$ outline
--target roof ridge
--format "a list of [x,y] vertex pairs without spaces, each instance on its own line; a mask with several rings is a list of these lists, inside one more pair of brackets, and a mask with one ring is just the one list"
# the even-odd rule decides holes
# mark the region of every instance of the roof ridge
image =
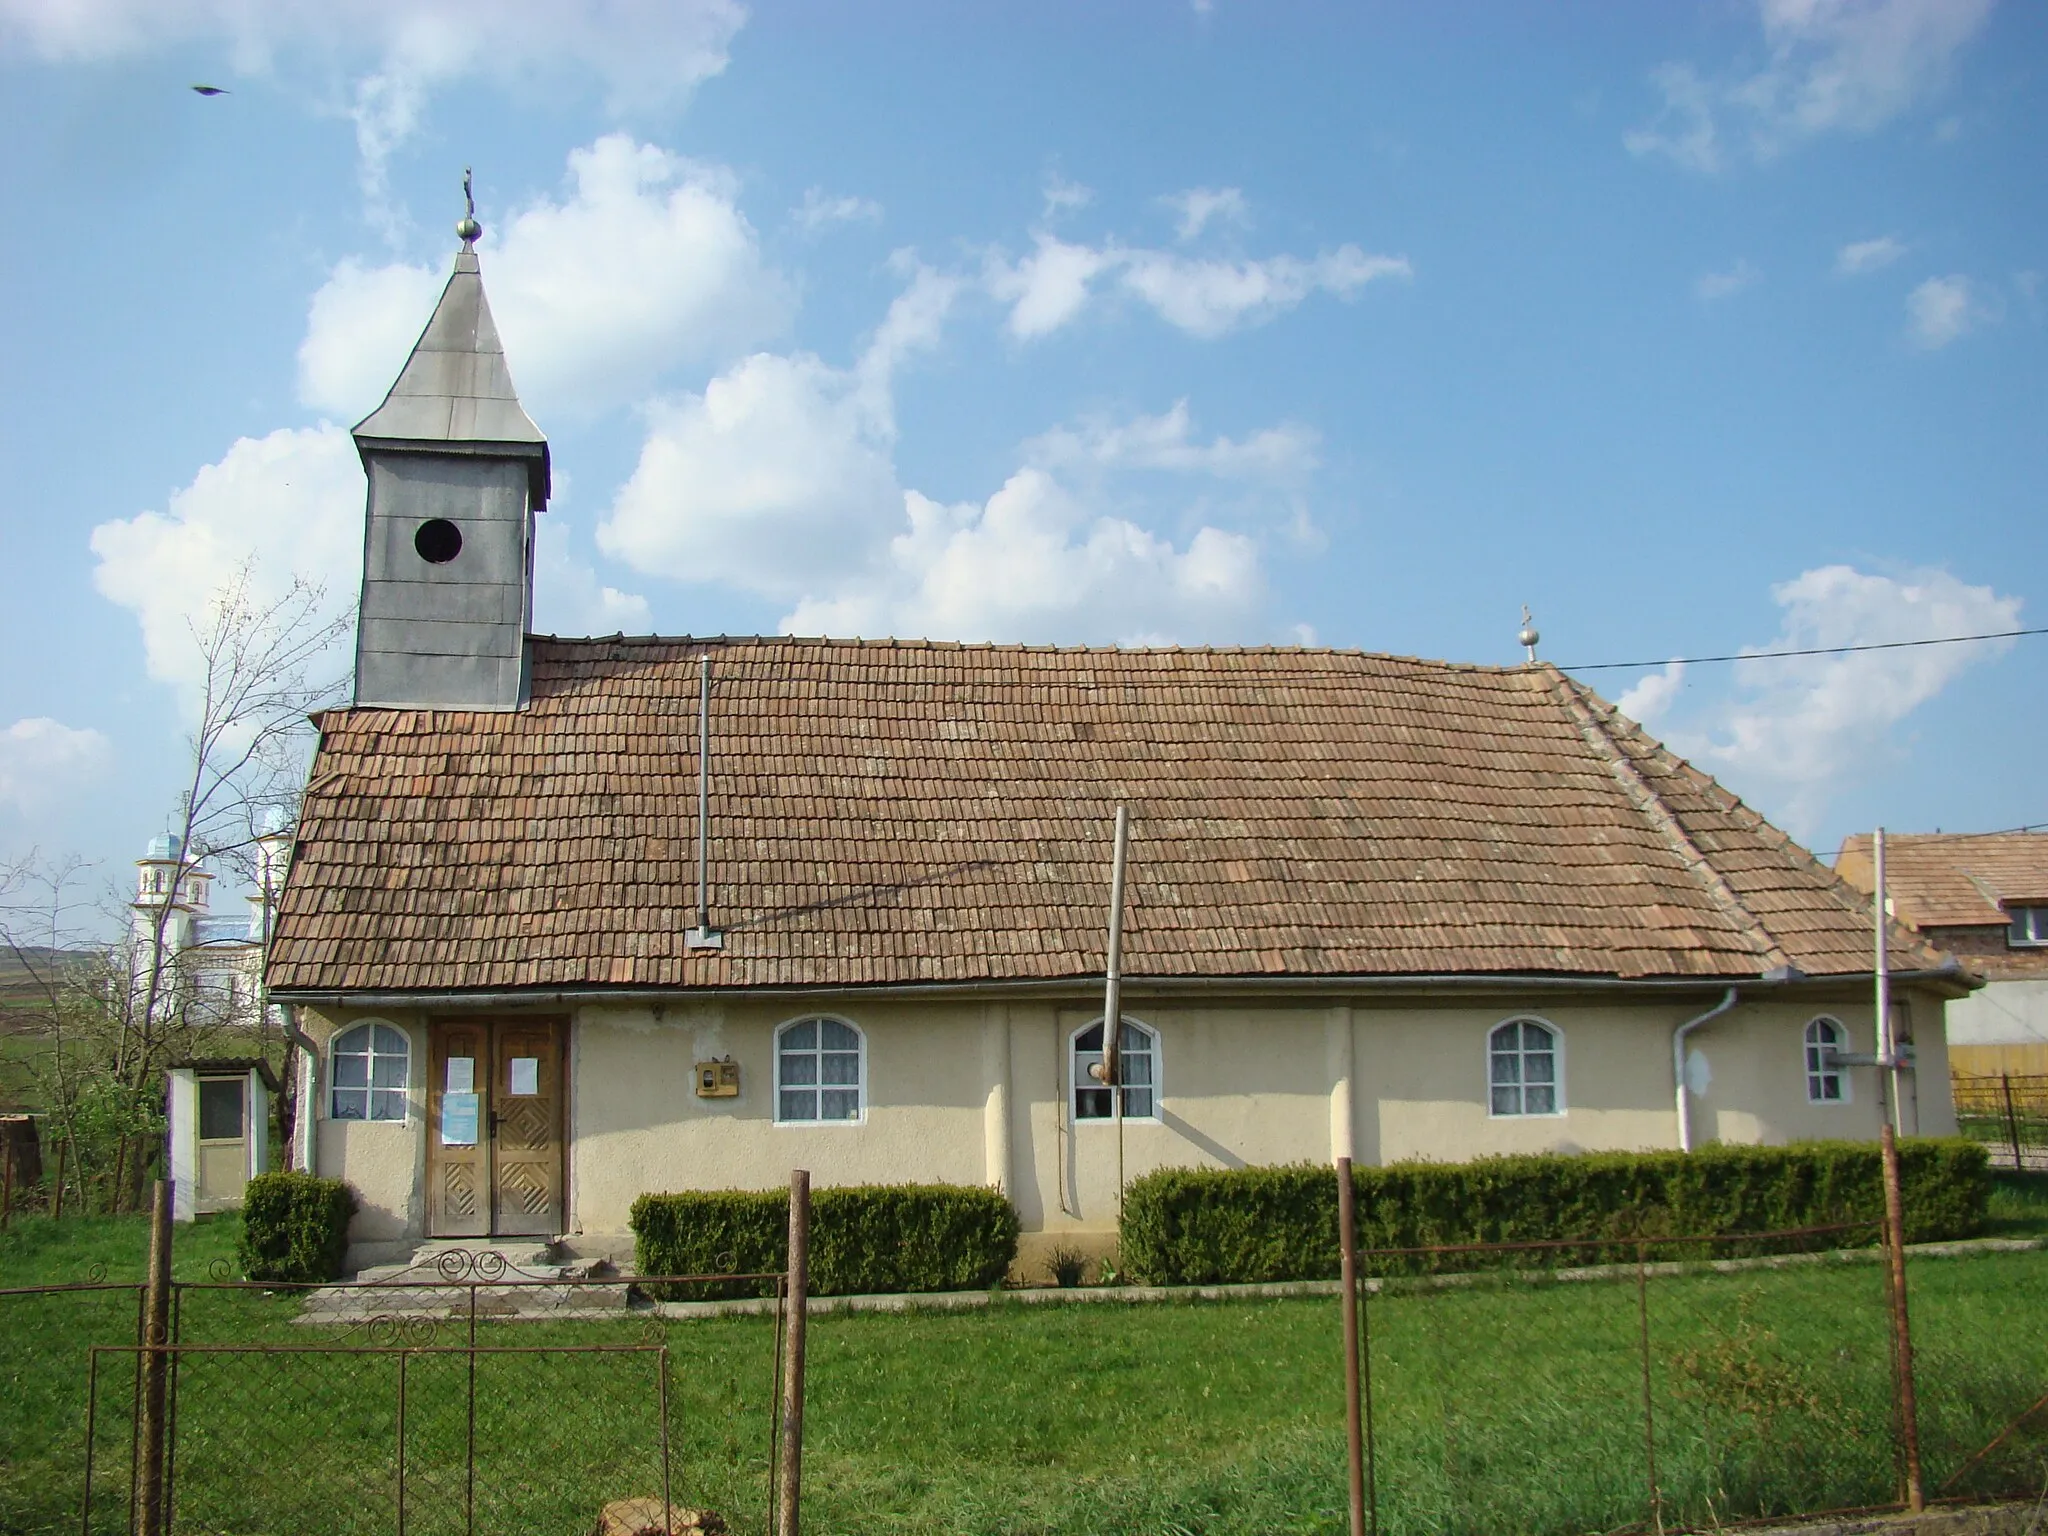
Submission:
[[1560,698],[1584,739],[1604,761],[1632,802],[1666,839],[1707,889],[1707,894],[1761,953],[1770,968],[1789,966],[1790,958],[1758,916],[1750,909],[1683,826],[1672,809],[1646,780],[1581,695],[1580,685],[1554,666],[1548,667],[1553,695]]
[[1425,657],[1351,647],[1268,644],[1240,645],[1144,645],[958,641],[908,637],[848,637],[792,635],[629,635],[622,633],[587,636],[534,633],[525,636],[530,641],[560,646],[591,645],[670,646],[812,646],[870,650],[947,651],[1099,657],[1165,655],[1294,656],[1348,658],[1506,677],[1527,673],[1527,663],[1494,664]]

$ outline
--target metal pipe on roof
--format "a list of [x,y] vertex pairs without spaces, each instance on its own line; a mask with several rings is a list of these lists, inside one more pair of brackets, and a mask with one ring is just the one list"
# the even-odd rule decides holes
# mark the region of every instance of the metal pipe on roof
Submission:
[[1672,1035],[1672,1055],[1679,1149],[1688,1154],[1692,1149],[1692,1129],[1687,1085],[1685,1079],[1685,1041],[1693,1031],[1736,1006],[1739,995],[1739,988],[1731,984],[1715,1006],[1677,1026]]
[[708,865],[710,722],[709,706],[711,674],[711,660],[708,652],[700,654],[699,705],[696,928],[686,939],[686,948],[717,949],[723,946],[723,933],[710,927],[708,905]]

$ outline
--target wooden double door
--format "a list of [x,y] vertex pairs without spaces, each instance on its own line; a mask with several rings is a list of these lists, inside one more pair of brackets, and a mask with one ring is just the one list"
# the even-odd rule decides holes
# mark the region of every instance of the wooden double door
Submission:
[[427,1222],[429,1236],[556,1236],[562,1231],[565,1208],[566,1030],[562,1019],[436,1021],[430,1025],[430,1079],[428,1099]]

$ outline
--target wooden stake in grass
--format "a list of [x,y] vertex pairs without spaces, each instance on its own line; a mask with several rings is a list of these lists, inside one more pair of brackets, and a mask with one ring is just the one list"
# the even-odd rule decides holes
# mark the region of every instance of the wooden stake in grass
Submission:
[[167,1396],[171,1258],[171,1184],[166,1180],[155,1180],[152,1192],[149,1263],[145,1304],[136,1506],[137,1536],[161,1536],[165,1529],[166,1400]]
[[793,1170],[791,1177],[788,1236],[788,1287],[787,1342],[784,1363],[779,1507],[777,1511],[776,1536],[800,1536],[800,1504],[805,1374],[808,1272],[809,1175],[807,1170]]

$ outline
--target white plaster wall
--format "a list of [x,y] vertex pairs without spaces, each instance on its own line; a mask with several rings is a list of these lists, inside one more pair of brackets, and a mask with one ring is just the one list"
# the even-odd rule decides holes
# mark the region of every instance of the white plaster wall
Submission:
[[[1117,1134],[1111,1122],[1072,1122],[1067,1079],[1070,1035],[1100,1015],[1091,1005],[1028,1000],[875,1001],[849,998],[836,1008],[758,999],[580,1007],[571,1019],[569,1083],[569,1229],[607,1238],[626,1232],[631,1201],[643,1192],[697,1188],[778,1189],[796,1166],[810,1169],[816,1187],[913,1181],[1002,1186],[1018,1207],[1026,1233],[1104,1235],[1116,1226]],[[1327,1162],[1346,1147],[1361,1164],[1417,1158],[1452,1161],[1493,1153],[1675,1148],[1670,1032],[1705,1005],[1696,997],[1675,1002],[1436,1003],[1307,999],[1295,1005],[1133,999],[1127,1011],[1159,1034],[1160,1115],[1124,1123],[1123,1168],[1127,1180],[1159,1167]],[[1872,1069],[1851,1069],[1851,1103],[1826,1107],[1806,1103],[1802,1052],[1805,1021],[1824,1011],[1848,1026],[1851,1049],[1869,1050],[1869,1006],[1771,1002],[1742,1005],[1692,1036],[1696,1139],[1754,1142],[1876,1134]],[[422,1017],[383,1015],[414,1041],[412,1112],[406,1123],[334,1123],[316,1106],[322,1172],[349,1180],[363,1205],[350,1234],[360,1253],[423,1235],[426,1029]],[[812,1012],[842,1017],[864,1032],[867,1056],[865,1121],[855,1124],[776,1126],[773,1114],[773,1040],[777,1025]],[[1487,1039],[1497,1023],[1530,1014],[1562,1031],[1563,1112],[1553,1116],[1495,1119],[1487,1110]],[[1921,1067],[1915,1112],[1923,1134],[1952,1131],[1939,1001],[1915,997],[1909,1006]],[[693,1064],[730,1055],[741,1067],[741,1094],[731,1099],[698,1099]],[[369,1015],[339,1013],[307,1022],[319,1040]]]
[[[570,1191],[573,1228],[586,1233],[623,1233],[632,1200],[641,1192],[701,1188],[767,1189],[785,1186],[792,1168],[809,1168],[814,1187],[895,1182],[983,1183],[988,1172],[988,1086],[982,1041],[983,1005],[868,1004],[854,1009],[819,1009],[747,1000],[652,1007],[585,1007],[575,1016],[570,1093],[574,1149]],[[868,1099],[863,1123],[777,1126],[773,1119],[773,1038],[779,1024],[817,1011],[843,1018],[860,1028],[866,1038]],[[693,1063],[730,1055],[740,1066],[740,1094],[730,1099],[699,1099],[694,1092]]]
[[[320,1092],[314,1109],[313,1134],[317,1139],[317,1166],[320,1176],[343,1179],[355,1190],[360,1207],[350,1226],[350,1267],[400,1256],[411,1241],[424,1234],[424,1170],[426,1143],[427,1034],[422,1020],[412,1015],[337,1010],[331,1013],[306,1012],[301,1023],[321,1047]],[[333,1034],[364,1021],[382,1022],[405,1031],[412,1045],[408,1116],[403,1122],[336,1121],[330,1117],[332,1073],[325,1051]]]
[[1967,998],[1947,1004],[1947,1041],[1956,1045],[2048,1044],[2048,979],[1992,981]]

